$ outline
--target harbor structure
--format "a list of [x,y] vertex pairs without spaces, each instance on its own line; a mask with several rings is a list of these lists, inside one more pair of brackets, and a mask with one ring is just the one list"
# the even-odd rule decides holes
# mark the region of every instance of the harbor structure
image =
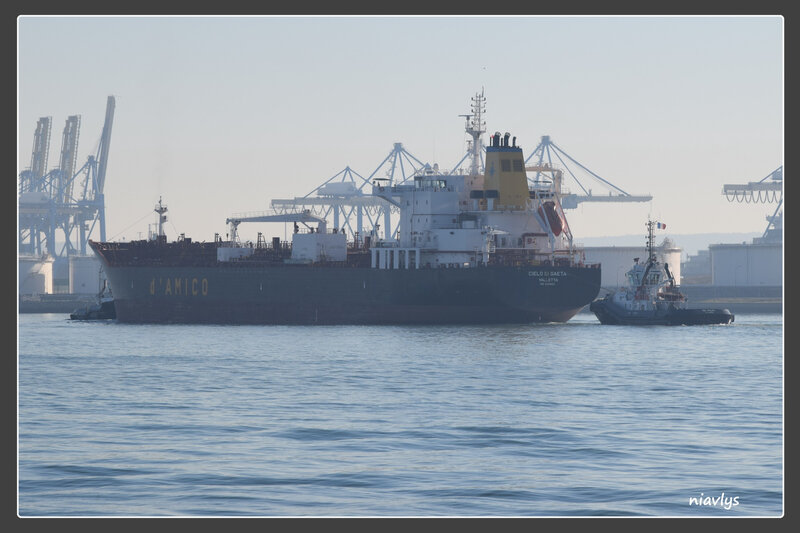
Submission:
[[761,236],[753,238],[751,242],[710,244],[707,250],[701,250],[695,255],[689,256],[684,265],[684,277],[682,281],[682,289],[693,302],[726,304],[731,310],[754,312],[778,313],[783,311],[783,263],[784,259],[783,220],[783,166],[781,165],[762,179],[738,184],[724,184],[722,193],[729,202],[753,207],[766,204],[777,204],[771,215],[766,216],[767,225]]
[[[80,114],[67,117],[62,136],[62,143],[58,167],[48,170],[52,117],[41,117],[37,123],[35,132],[30,166],[19,173],[18,180],[18,215],[19,295],[72,294],[74,276],[70,268],[73,258],[80,258],[81,270],[80,279],[88,266],[93,263],[96,279],[100,274],[100,263],[86,244],[93,235],[104,240],[106,230],[104,188],[107,173],[115,105],[115,96],[108,96],[104,122],[96,153],[88,156],[86,162],[78,168],[78,155],[81,121]],[[32,270],[51,279],[43,284],[37,282],[31,285]],[[43,264],[38,268],[30,266],[38,262]],[[78,286],[86,285],[81,281]]]

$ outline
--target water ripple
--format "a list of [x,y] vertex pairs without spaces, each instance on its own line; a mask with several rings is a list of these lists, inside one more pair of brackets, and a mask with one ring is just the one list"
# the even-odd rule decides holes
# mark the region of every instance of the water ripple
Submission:
[[[593,317],[579,316],[566,324],[479,327],[223,327],[74,324],[58,316],[19,315],[18,511],[21,516],[678,516],[686,517],[779,516],[783,513],[783,370],[782,321],[772,316],[738,316],[734,326],[722,328],[619,328],[599,326]],[[738,497],[738,506],[689,505],[690,497],[703,495]]]

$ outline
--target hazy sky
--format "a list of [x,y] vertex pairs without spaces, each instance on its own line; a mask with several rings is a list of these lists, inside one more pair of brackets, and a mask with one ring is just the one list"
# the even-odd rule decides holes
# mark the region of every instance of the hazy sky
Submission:
[[[347,166],[367,178],[399,141],[418,159],[450,169],[467,150],[463,118],[475,93],[485,88],[487,132],[512,132],[527,157],[545,134],[581,163],[630,194],[652,194],[650,203],[585,204],[566,213],[575,238],[640,233],[649,214],[667,224],[669,233],[762,232],[776,204],[730,204],[721,193],[723,184],[758,181],[783,163],[784,92],[783,19],[777,16],[738,17],[337,17],[19,17],[18,23],[18,171],[29,167],[36,121],[44,115],[54,118],[48,169],[58,165],[63,125],[68,115],[81,114],[79,165],[97,151],[108,95],[117,97],[105,191],[108,239],[140,239],[156,217],[152,210],[160,195],[169,209],[168,237],[184,232],[196,240],[212,240],[214,232],[226,233],[225,218],[234,213],[268,210],[271,199],[303,196]],[[268,226],[242,224],[242,238],[284,233]],[[596,193],[604,190],[596,181],[585,182]]]

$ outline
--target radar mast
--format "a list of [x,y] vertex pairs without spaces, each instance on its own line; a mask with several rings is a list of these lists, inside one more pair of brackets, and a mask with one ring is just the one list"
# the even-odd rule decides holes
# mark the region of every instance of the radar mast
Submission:
[[157,237],[160,238],[165,238],[165,234],[163,228],[163,223],[166,222],[167,218],[165,214],[168,210],[166,206],[162,205],[162,200],[159,196],[159,201],[153,210],[158,214]]
[[480,165],[482,146],[480,139],[481,135],[486,131],[483,116],[485,112],[485,102],[484,89],[482,88],[481,93],[477,93],[471,100],[471,114],[466,115],[462,115],[466,120],[465,131],[472,137],[469,150],[471,157],[470,175],[475,176],[481,173]]

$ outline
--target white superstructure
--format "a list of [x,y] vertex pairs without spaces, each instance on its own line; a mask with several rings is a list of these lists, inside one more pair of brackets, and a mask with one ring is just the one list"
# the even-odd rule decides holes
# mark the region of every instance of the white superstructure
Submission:
[[[373,266],[380,268],[415,268],[422,266],[436,268],[468,268],[488,263],[492,254],[497,260],[512,263],[523,258],[549,263],[559,260],[573,262],[576,253],[559,199],[552,184],[538,189],[529,189],[521,148],[516,145],[516,138],[509,143],[510,134],[497,132],[491,138],[491,145],[486,148],[486,170],[483,176],[441,174],[429,168],[413,178],[413,184],[386,186],[376,180],[371,193],[390,202],[401,210],[397,239],[383,240],[375,242]],[[380,249],[396,249],[398,252],[381,252]]]

